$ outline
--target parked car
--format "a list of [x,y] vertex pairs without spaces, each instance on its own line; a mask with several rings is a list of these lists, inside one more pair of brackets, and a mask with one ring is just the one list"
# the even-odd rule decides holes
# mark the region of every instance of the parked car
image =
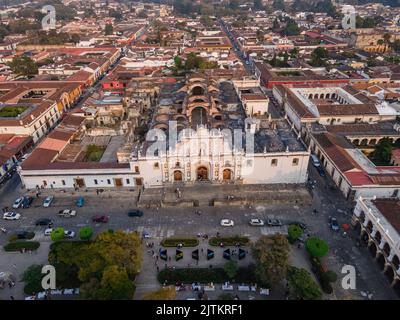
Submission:
[[319,160],[317,156],[315,154],[311,154],[310,158],[312,162],[312,163],[315,167],[319,167],[321,165]]
[[107,223],[109,221],[109,217],[105,215],[97,215],[92,217],[92,222],[101,223]]
[[34,233],[26,231],[27,230],[19,230],[21,231],[17,231],[15,234],[18,240],[19,239],[27,239],[31,238],[32,235],[34,235]]
[[250,225],[253,226],[264,226],[264,222],[260,219],[256,219],[258,218],[254,219],[251,219],[249,222]]
[[46,236],[50,236],[53,230],[52,228],[46,228],[44,232],[45,237]]
[[84,205],[85,201],[84,197],[81,197],[77,199],[76,204],[78,207],[82,207]]
[[24,199],[23,197],[19,197],[21,198],[16,199],[13,204],[12,207],[16,209],[19,208],[21,207],[19,206],[21,206]]
[[139,217],[143,216],[144,212],[143,214],[143,211],[136,209],[132,210],[131,209],[128,213],[128,216],[131,217]]
[[70,239],[75,237],[75,232],[71,230],[66,230],[65,229],[64,234],[66,238],[70,238]]
[[43,207],[49,207],[51,204],[54,198],[54,196],[50,196],[46,197],[43,203]]
[[281,220],[277,219],[268,219],[267,221],[267,225],[270,226],[282,226],[283,224]]
[[33,201],[33,198],[29,196],[25,196],[27,197],[24,197],[21,205],[22,208],[29,208]]
[[63,209],[65,210],[60,210],[58,213],[59,216],[62,217],[72,217],[76,216],[76,212],[75,210],[67,209]]
[[334,217],[330,217],[329,220],[329,224],[332,230],[335,231],[339,231],[340,229],[337,219]]
[[53,223],[51,219],[46,218],[42,218],[37,220],[36,219],[35,225],[38,226],[49,226],[53,225]]
[[232,226],[233,228],[234,224],[234,221],[230,219],[222,219],[220,223],[221,226],[226,227],[230,227]]
[[13,212],[7,212],[3,214],[3,219],[6,220],[19,220],[21,216],[19,213]]

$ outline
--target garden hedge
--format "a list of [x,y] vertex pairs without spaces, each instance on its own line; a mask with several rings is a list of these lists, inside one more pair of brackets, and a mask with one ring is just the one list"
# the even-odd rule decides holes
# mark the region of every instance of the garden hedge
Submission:
[[194,247],[198,246],[199,242],[200,241],[196,238],[178,238],[173,237],[171,238],[167,238],[161,241],[161,246],[168,247],[175,247],[179,244],[181,244],[185,247]]
[[242,246],[248,245],[250,241],[248,237],[240,236],[235,236],[231,237],[211,237],[209,240],[209,245],[214,246],[219,246],[222,242],[224,245],[225,246],[234,246],[238,243]]
[[39,242],[35,241],[16,241],[14,242],[8,243],[8,244],[4,246],[4,250],[8,252],[12,252],[19,251],[23,249],[28,250],[36,250],[39,248],[40,244]]
[[34,238],[35,234],[34,232],[28,232],[28,233],[25,239],[19,239],[17,234],[14,234],[9,237],[9,242],[11,242],[21,240],[30,240]]

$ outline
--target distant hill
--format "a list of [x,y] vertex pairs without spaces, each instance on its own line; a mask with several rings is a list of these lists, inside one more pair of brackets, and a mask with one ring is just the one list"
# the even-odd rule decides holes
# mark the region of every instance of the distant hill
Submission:
[[357,0],[358,4],[376,3],[383,3],[381,4],[385,5],[393,7],[400,7],[400,0]]

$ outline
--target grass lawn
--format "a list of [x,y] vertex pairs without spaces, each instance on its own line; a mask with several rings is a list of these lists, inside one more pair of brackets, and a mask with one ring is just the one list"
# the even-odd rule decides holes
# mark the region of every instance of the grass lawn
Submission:
[[105,147],[91,144],[87,146],[86,155],[86,161],[91,162],[99,162],[105,150]]
[[20,106],[7,106],[0,109],[0,117],[16,117],[21,114],[30,107]]

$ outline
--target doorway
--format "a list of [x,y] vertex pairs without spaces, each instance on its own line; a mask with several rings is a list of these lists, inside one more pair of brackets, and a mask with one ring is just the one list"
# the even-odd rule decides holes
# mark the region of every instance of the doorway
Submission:
[[197,169],[197,180],[200,181],[204,181],[208,180],[208,169],[206,167],[202,166]]

